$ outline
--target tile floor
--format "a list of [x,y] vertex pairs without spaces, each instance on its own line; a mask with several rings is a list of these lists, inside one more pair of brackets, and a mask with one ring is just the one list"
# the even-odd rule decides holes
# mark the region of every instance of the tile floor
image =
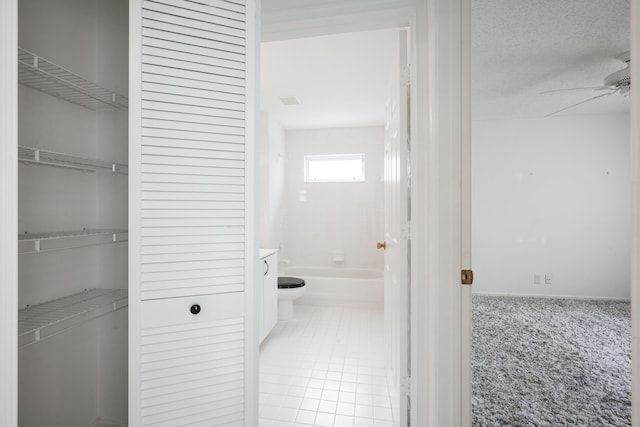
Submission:
[[395,427],[397,418],[397,394],[392,378],[385,369],[383,319],[383,310],[325,307],[296,305],[293,320],[279,322],[261,346],[260,359],[260,427],[300,427],[305,426],[360,427]]

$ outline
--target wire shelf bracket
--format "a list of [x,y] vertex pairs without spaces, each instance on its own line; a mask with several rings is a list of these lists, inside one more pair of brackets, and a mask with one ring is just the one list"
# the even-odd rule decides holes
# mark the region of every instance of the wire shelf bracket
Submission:
[[128,235],[127,230],[121,229],[82,229],[82,230],[42,233],[26,233],[18,235],[19,250],[19,254],[31,254],[93,246],[125,242],[128,240]]
[[80,157],[34,147],[18,146],[18,160],[23,163],[28,164],[34,164],[57,167],[92,173],[98,171],[104,171],[124,175],[128,175],[128,166],[124,164]]

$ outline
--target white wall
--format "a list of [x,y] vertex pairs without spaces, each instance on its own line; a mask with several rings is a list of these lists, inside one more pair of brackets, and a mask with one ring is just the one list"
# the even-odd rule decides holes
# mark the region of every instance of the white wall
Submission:
[[259,166],[260,188],[259,222],[260,228],[260,247],[265,248],[278,248],[281,239],[283,219],[285,174],[286,164],[285,136],[284,131],[280,125],[270,117],[268,113],[261,113],[260,122],[260,132],[259,136],[260,156]]
[[[474,292],[618,298],[629,298],[630,202],[629,115],[618,115],[559,117],[539,119],[473,122],[473,246]],[[551,274],[552,284],[544,284],[544,274]],[[534,284],[534,273],[541,276],[542,284]]]
[[[286,132],[287,165],[286,170],[285,211],[281,258],[289,258],[292,265],[302,266],[382,269],[384,254],[376,249],[376,242],[383,240],[383,157],[384,127],[367,127],[362,128],[350,128],[307,130],[291,130]],[[349,153],[366,153],[366,183],[304,183],[304,154],[344,154]],[[333,263],[332,258],[335,252],[345,253],[344,263]]]

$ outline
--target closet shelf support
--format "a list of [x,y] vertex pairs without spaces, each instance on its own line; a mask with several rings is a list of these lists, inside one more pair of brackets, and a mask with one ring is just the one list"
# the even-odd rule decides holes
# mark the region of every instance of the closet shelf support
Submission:
[[128,234],[126,229],[83,229],[78,230],[48,233],[26,233],[18,236],[19,244],[19,254],[30,254],[78,248],[125,242],[128,240]]
[[128,175],[128,166],[125,164],[81,157],[53,151],[40,148],[30,147],[20,145],[18,148],[18,160],[23,163],[28,164],[35,164],[77,170],[84,172],[91,172],[102,171],[124,175]]

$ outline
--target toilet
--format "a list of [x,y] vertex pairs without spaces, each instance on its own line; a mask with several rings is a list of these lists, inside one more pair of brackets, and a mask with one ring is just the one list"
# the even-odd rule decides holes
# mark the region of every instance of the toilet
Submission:
[[288,320],[292,318],[294,312],[293,301],[303,295],[306,289],[304,280],[300,278],[282,276],[284,277],[278,277],[278,320]]

